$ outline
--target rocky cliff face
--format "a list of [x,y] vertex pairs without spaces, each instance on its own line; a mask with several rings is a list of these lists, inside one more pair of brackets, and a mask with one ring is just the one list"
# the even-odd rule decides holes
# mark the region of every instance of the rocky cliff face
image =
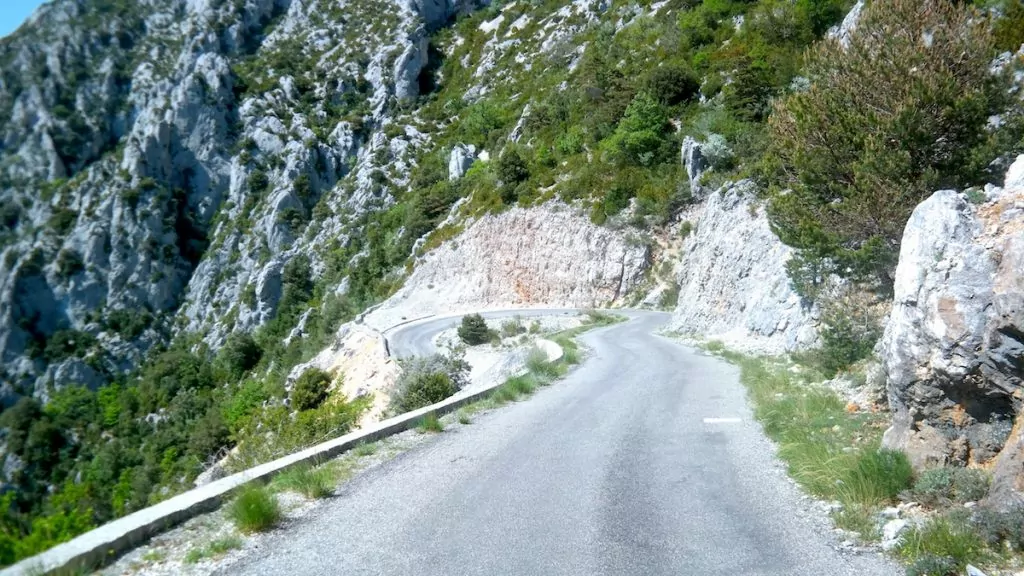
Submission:
[[94,2],[62,0],[45,5],[30,23],[0,45],[3,74],[0,97],[4,133],[0,155],[0,204],[5,220],[0,242],[0,357],[5,368],[3,397],[75,381],[93,386],[137,365],[148,348],[182,330],[201,332],[213,344],[234,330],[251,330],[273,318],[282,295],[282,268],[297,255],[306,254],[321,271],[324,246],[344,246],[366,212],[389,202],[391,191],[405,183],[412,154],[429,139],[408,124],[402,102],[419,94],[418,77],[427,60],[426,34],[456,14],[477,7],[473,3],[331,2],[324,0],[290,0]]
[[678,305],[674,311],[671,326],[675,330],[722,341],[731,347],[751,352],[775,354],[807,348],[816,342],[816,322],[812,311],[793,290],[785,269],[792,250],[780,242],[771,231],[763,207],[758,204],[753,183],[742,180],[712,193],[699,205],[683,217],[688,219],[682,228],[689,233],[683,242],[681,261],[677,264],[679,289]]
[[994,492],[1003,500],[1021,498],[1023,477],[1020,426],[1012,426],[1023,405],[1022,358],[1024,351],[1024,203],[1024,155],[1012,165],[1003,188],[993,187],[962,193],[941,190],[917,207],[907,225],[895,278],[895,295],[892,311],[880,347],[888,378],[889,401],[893,410],[893,425],[886,435],[886,445],[906,450],[919,467],[947,464],[990,464],[998,454]]
[[648,265],[648,248],[637,238],[595,225],[577,210],[559,202],[551,202],[540,207],[528,209],[515,208],[496,215],[488,215],[465,225],[465,230],[451,241],[430,252],[417,262],[415,270],[398,293],[367,316],[366,323],[383,330],[403,320],[431,315],[492,308],[542,306],[586,308],[620,304],[628,292],[637,285]]

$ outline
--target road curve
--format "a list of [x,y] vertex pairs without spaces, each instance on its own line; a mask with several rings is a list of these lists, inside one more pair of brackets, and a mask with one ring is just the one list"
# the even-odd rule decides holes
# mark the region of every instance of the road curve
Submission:
[[[428,355],[436,351],[433,340],[440,332],[458,325],[464,315],[460,314],[416,320],[393,328],[385,332],[391,354],[399,358],[409,356],[423,356]],[[506,318],[517,316],[525,319],[542,316],[567,315],[574,315],[579,313],[578,309],[555,308],[537,309],[524,309],[503,310],[480,312],[482,316],[489,319]]]
[[[302,575],[660,575],[900,575],[900,569],[876,555],[850,556],[834,551],[827,522],[801,513],[802,498],[773,457],[757,423],[752,421],[735,367],[654,334],[667,320],[667,314],[633,313],[629,322],[598,329],[581,337],[593,355],[562,382],[538,392],[532,399],[478,416],[471,425],[449,427],[443,434],[360,476],[301,521],[274,534],[262,546],[219,574]],[[727,419],[706,424],[706,417]]]

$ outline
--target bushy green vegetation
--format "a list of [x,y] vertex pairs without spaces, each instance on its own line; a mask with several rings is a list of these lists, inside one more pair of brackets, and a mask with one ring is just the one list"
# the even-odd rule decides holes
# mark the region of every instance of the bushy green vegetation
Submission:
[[492,333],[483,317],[478,314],[471,314],[463,317],[460,325],[458,329],[458,334],[462,341],[471,346],[485,343],[491,340]]
[[[325,267],[315,276],[309,258],[294,256],[284,266],[282,294],[275,317],[249,337],[234,336],[217,352],[189,334],[155,350],[137,372],[96,391],[73,387],[56,392],[49,406],[21,402],[3,413],[11,451],[27,464],[16,476],[0,522],[0,561],[13,561],[187,488],[203,467],[235,446],[234,466],[256,463],[347,431],[367,406],[368,399],[324,401],[322,377],[290,399],[298,414],[287,406],[285,380],[292,367],[322,348],[339,324],[392,294],[400,285],[417,239],[431,234],[421,250],[429,250],[463,230],[459,222],[436,229],[457,200],[468,197],[463,213],[481,213],[558,197],[585,205],[595,222],[606,222],[634,203],[639,226],[666,222],[692,195],[676,154],[681,137],[692,134],[705,141],[712,180],[750,174],[772,140],[780,147],[754,173],[799,197],[826,188],[844,202],[834,215],[817,196],[807,221],[786,212],[781,193],[773,195],[773,218],[786,240],[802,249],[793,270],[812,286],[828,273],[873,274],[891,264],[891,237],[900,213],[927,186],[986,178],[985,163],[1009,140],[1008,133],[980,134],[973,123],[998,107],[994,82],[966,86],[987,69],[987,46],[1005,50],[1020,42],[1022,11],[1013,0],[1004,3],[989,44],[969,44],[982,35],[955,13],[952,22],[972,30],[958,39],[938,34],[929,53],[967,45],[970,67],[950,66],[945,54],[923,63],[921,82],[875,81],[870,64],[855,60],[870,49],[852,49],[844,67],[830,68],[820,48],[806,56],[809,84],[801,82],[807,49],[841,18],[853,0],[718,0],[668,3],[656,17],[643,16],[616,30],[620,10],[608,10],[570,41],[523,69],[509,59],[498,62],[506,74],[478,101],[463,98],[476,80],[461,60],[479,58],[485,38],[478,25],[498,8],[463,16],[430,39],[446,53],[419,101],[401,106],[415,109],[418,128],[431,133],[431,147],[418,153],[408,187],[384,190],[388,178],[377,172],[373,192],[395,200],[347,222],[346,235],[323,248]],[[359,139],[367,136],[370,86],[363,74],[370,58],[357,58],[359,70],[328,80],[327,98],[320,98],[326,58],[311,36],[298,36],[266,50],[256,49],[281,14],[277,9],[269,20],[248,31],[232,68],[235,98],[275,88],[283,76],[293,77],[300,113],[315,120],[311,131],[322,142],[339,120],[349,121]],[[72,173],[88,159],[95,130],[69,96],[92,77],[72,62],[74,81],[57,89],[55,146]],[[106,313],[105,326],[128,340],[163,336],[164,317],[118,304]],[[237,142],[250,173],[241,231],[269,190],[275,158],[259,158],[250,141]],[[32,344],[38,357],[53,361],[77,356],[100,368],[90,334],[63,332]],[[856,86],[859,98],[890,98],[906,112],[889,119],[857,116],[821,79],[834,77]],[[409,379],[399,411],[435,402],[462,386],[449,371]],[[865,355],[870,338],[834,322],[826,346],[837,370]],[[303,173],[291,185],[304,204],[286,219],[297,228],[332,211],[319,200],[318,180]],[[898,463],[866,450],[837,459],[849,476],[822,473],[828,481],[899,471]],[[490,151],[491,162],[477,162],[459,182],[448,181],[446,156],[457,141]],[[49,226],[57,234],[69,233],[80,216],[57,197],[64,183],[55,182],[39,191],[54,206]],[[182,194],[145,180],[121,194],[125,202],[140,212],[157,192],[170,195],[177,214]],[[833,163],[805,138],[818,121],[843,144],[844,161]],[[178,216],[183,255],[195,265],[207,242],[185,213]],[[104,0],[102,14],[132,12],[123,40],[133,42],[143,23],[131,2]],[[871,195],[891,194],[875,204],[885,209],[878,231],[862,227]],[[535,371],[499,392],[508,399],[527,393],[541,383]],[[926,114],[935,107],[917,106],[928,89],[947,106],[948,117]],[[0,215],[6,225],[24,227],[22,208],[5,204]],[[552,11],[560,6],[548,2],[516,4],[507,21],[529,10]],[[579,350],[567,335],[555,337],[566,351],[562,366],[579,360]],[[57,262],[61,275],[80,273],[80,264],[70,252]],[[867,122],[869,141],[851,137],[845,121]],[[370,29],[369,15],[343,13],[351,29]],[[507,139],[529,103],[518,144]],[[284,342],[307,309],[303,334]],[[929,82],[934,71],[952,75],[950,84]],[[958,160],[966,167],[955,182],[948,172]],[[247,288],[241,299],[248,306],[255,304],[255,288]],[[893,154],[883,154],[886,135],[895,136]],[[863,84],[894,89],[864,95]],[[923,159],[911,153],[923,141],[929,154]],[[349,284],[345,297],[333,293],[344,278]],[[129,58],[117,55],[115,67],[126,70]],[[789,127],[794,145],[778,137]],[[911,63],[922,57],[905,45]],[[397,122],[386,136],[402,136]],[[5,72],[5,85],[20,82]]]
[[808,89],[795,91],[777,104],[770,119],[771,149],[764,166],[777,187],[771,197],[770,218],[780,238],[800,251],[791,269],[800,284],[819,284],[833,274],[873,283],[883,290],[890,288],[904,226],[914,206],[937,189],[963,187],[997,179],[1003,174],[989,172],[992,160],[1020,145],[1021,132],[1020,112],[1007,114],[1003,127],[992,131],[988,124],[990,116],[1007,113],[1010,102],[1008,73],[993,76],[988,69],[996,51],[991,22],[969,5],[941,0],[886,0],[869,3],[847,47],[835,42],[820,43],[806,54],[805,70],[810,82]]
[[329,374],[319,368],[309,368],[301,374],[295,383],[291,395],[292,408],[302,411],[306,411],[318,408],[328,398],[328,389],[332,380]]
[[402,370],[391,397],[390,410],[397,415],[439,402],[453,395],[460,390],[468,383],[469,365],[460,357],[435,354],[428,357],[414,357],[401,360]]
[[982,470],[963,468],[938,467],[924,471],[917,479],[911,491],[911,495],[915,500],[932,507],[980,500],[987,494],[989,482],[988,475]]

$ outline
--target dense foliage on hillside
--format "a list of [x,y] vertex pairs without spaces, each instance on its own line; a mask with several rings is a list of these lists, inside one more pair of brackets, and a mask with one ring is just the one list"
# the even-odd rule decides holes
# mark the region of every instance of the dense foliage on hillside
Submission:
[[[231,56],[231,109],[277,87],[279,78],[293,79],[292,107],[264,111],[304,130],[309,166],[293,169],[245,139],[238,139],[231,158],[246,171],[244,205],[221,204],[206,233],[192,235],[191,265],[202,266],[219,247],[234,246],[229,265],[253,252],[262,264],[272,258],[268,238],[256,235],[257,206],[270,195],[274,170],[293,175],[286,187],[299,200],[270,223],[286,232],[281,251],[314,237],[330,219],[343,220],[342,232],[316,246],[316,258],[291,253],[281,271],[281,293],[274,312],[249,335],[233,334],[218,349],[203,335],[179,329],[167,345],[152,348],[144,364],[126,375],[103,371],[111,383],[94,390],[78,385],[50,391],[48,403],[26,398],[2,413],[8,452],[20,461],[0,518],[0,563],[11,563],[97,525],[185,490],[205,467],[232,448],[238,448],[238,465],[252,464],[349,429],[368,405],[368,398],[346,399],[328,392],[331,375],[310,372],[288,394],[285,381],[291,369],[323,348],[339,324],[396,291],[418,251],[425,252],[462,230],[458,220],[438,228],[461,198],[460,217],[558,198],[584,205],[595,222],[621,224],[623,210],[635,204],[629,224],[639,227],[661,226],[693,197],[677,155],[682,138],[690,134],[705,142],[709,185],[737,175],[753,175],[793,194],[772,197],[782,237],[819,260],[870,249],[874,232],[856,225],[894,194],[899,197],[879,236],[890,243],[908,207],[931,185],[981,183],[987,160],[1015,144],[1003,138],[994,149],[977,123],[1002,104],[997,85],[983,80],[989,59],[1020,40],[1021,8],[1012,0],[989,39],[987,19],[971,24],[982,38],[936,39],[935,50],[976,49],[962,77],[921,86],[930,101],[956,112],[929,117],[955,137],[956,157],[942,157],[942,172],[931,159],[903,158],[927,143],[929,125],[909,116],[885,121],[842,100],[842,95],[865,83],[895,86],[899,79],[862,61],[876,48],[856,41],[846,53],[832,45],[805,52],[851,8],[848,0],[682,0],[611,7],[592,20],[577,19],[560,1],[500,4],[462,16],[431,33],[430,63],[419,76],[420,96],[390,103],[397,111],[392,121],[374,125],[367,73],[372,54],[348,54],[358,71],[335,78],[325,67],[333,53],[310,32],[298,31],[264,51],[258,43],[273,33],[275,19],[266,19]],[[362,184],[351,173],[334,181],[318,177],[327,161],[321,148],[338,122],[350,123],[357,138],[375,136],[413,148],[408,132],[430,134],[411,164],[399,164],[385,147],[368,178],[374,210],[358,213],[344,202],[328,202],[327,187],[339,189],[347,201]],[[89,331],[65,329],[41,335],[35,354],[49,362],[76,357],[100,366],[101,351]],[[146,181],[118,192],[133,210],[170,203],[169,225],[199,221],[183,197],[162,183]],[[368,16],[388,9],[371,2],[351,4],[351,13],[319,12],[310,19],[378,32],[394,23]],[[142,336],[156,319],[140,306],[135,312],[115,308],[102,314],[102,323],[132,341]],[[461,180],[449,180],[448,155],[456,142],[489,151],[492,162],[476,162]],[[207,312],[234,331],[241,309],[254,308],[257,282],[247,279],[235,302]],[[846,146],[842,160],[819,165],[820,150],[801,135],[825,127]],[[95,1],[96,12],[119,14],[128,43],[137,22],[131,4]],[[542,20],[565,12],[558,26],[571,31],[541,50]],[[881,164],[880,151],[850,139],[863,125],[876,140],[901,165]],[[817,186],[824,180],[836,196],[856,198],[860,208],[839,212]],[[875,171],[869,196],[848,181],[868,168]],[[353,87],[338,98],[325,97],[324,79]],[[870,11],[861,26],[883,30],[893,23]],[[494,58],[497,38],[518,38],[516,48]],[[911,44],[884,44],[913,60],[923,54]],[[81,261],[69,252],[60,265],[69,275],[77,274]],[[55,228],[66,229],[76,213],[56,211]],[[485,91],[475,66],[492,57]],[[0,209],[4,222],[16,222],[19,208]],[[786,213],[787,199],[801,199],[799,213]],[[898,104],[920,103],[922,96],[913,93]],[[895,181],[910,185],[908,189],[879,186]],[[822,77],[843,80],[823,88]],[[919,130],[903,141],[907,126]],[[911,0],[885,0],[906,7]]]
[[915,206],[938,189],[962,189],[987,182],[1000,183],[1007,165],[996,161],[1019,147],[1024,131],[1024,111],[1013,107],[1012,66],[995,73],[989,70],[998,40],[991,22],[972,9],[950,3],[894,0],[865,8],[860,25],[871,34],[853,34],[847,46],[827,42],[807,53],[806,72],[810,86],[779,101],[771,120],[771,160],[779,190],[772,196],[772,220],[782,240],[802,250],[790,267],[799,286],[809,294],[831,274],[874,282],[885,291],[890,288],[904,226]]

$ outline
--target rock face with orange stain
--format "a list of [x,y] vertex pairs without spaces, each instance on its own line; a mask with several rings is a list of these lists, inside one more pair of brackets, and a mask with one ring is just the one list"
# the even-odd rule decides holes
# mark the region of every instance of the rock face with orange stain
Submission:
[[382,329],[408,319],[430,315],[500,308],[536,306],[586,308],[621,304],[624,296],[638,284],[648,266],[648,248],[642,241],[630,238],[630,234],[593,224],[585,214],[556,200],[539,207],[510,209],[499,214],[487,215],[467,224],[460,235],[422,257],[401,290],[368,317],[367,323]]
[[889,399],[894,421],[884,440],[887,446],[906,450],[917,467],[997,463],[993,492],[1001,501],[1020,499],[1024,467],[1024,438],[1014,422],[1024,403],[1022,376],[1024,356],[1024,156],[1020,156],[1010,169],[1003,188],[987,187],[983,203],[975,204],[964,194],[953,191],[938,191],[915,209],[906,227],[895,277],[893,308],[879,349],[886,369]]

